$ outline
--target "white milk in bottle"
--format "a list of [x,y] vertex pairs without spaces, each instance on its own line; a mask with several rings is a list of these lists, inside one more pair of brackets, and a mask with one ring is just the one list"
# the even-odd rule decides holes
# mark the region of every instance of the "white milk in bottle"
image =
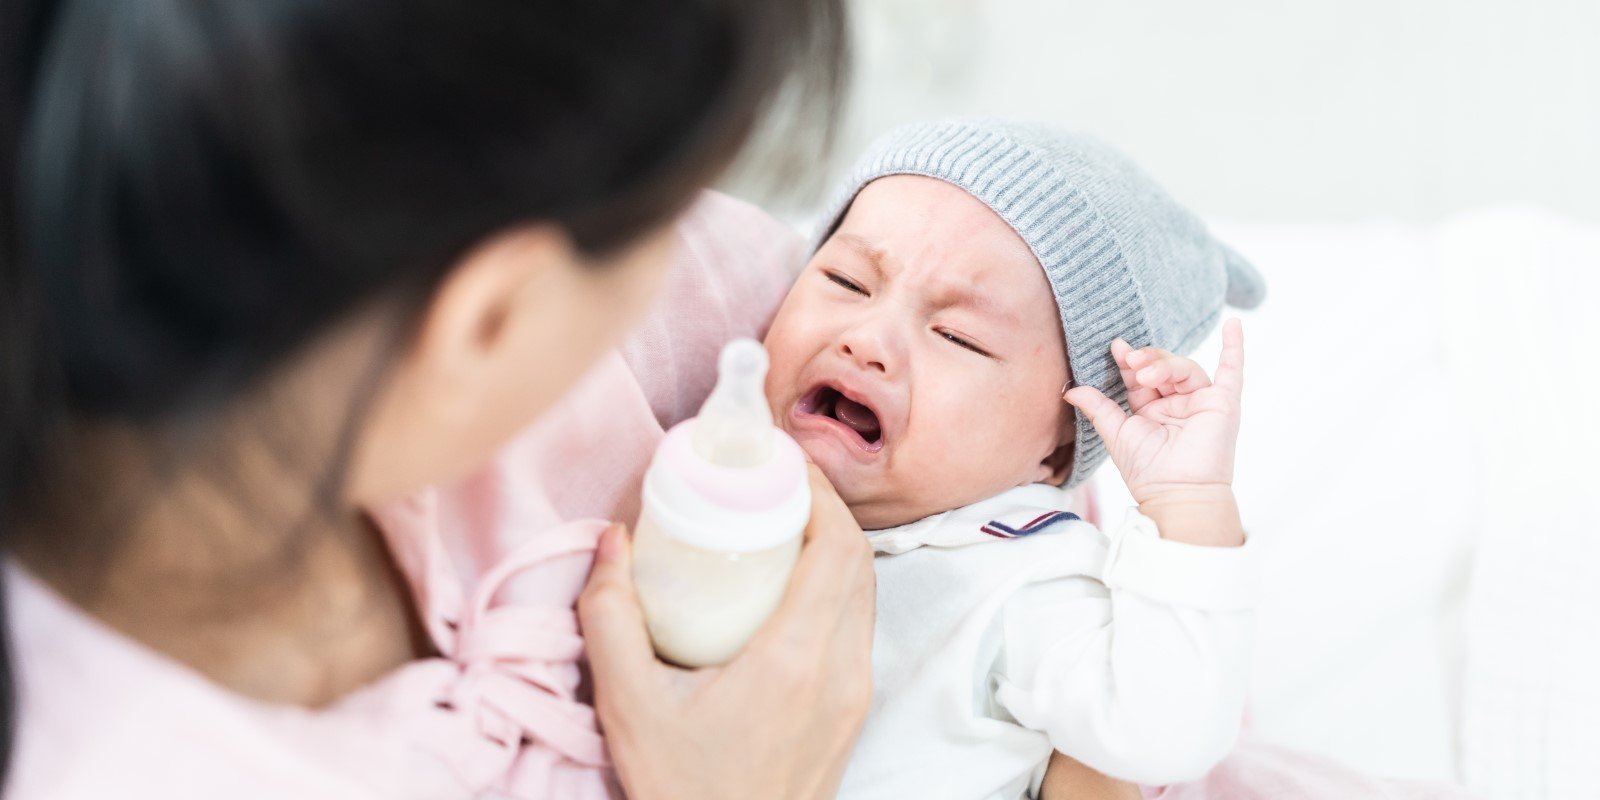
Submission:
[[658,449],[643,483],[641,515],[633,541],[633,570],[639,598],[657,654],[666,660],[691,668],[729,662],[775,609],[783,595],[798,555],[811,501],[804,456],[795,441],[774,426],[763,388],[768,363],[766,351],[755,340],[741,339],[727,344],[720,357],[718,383],[697,416],[672,428]]

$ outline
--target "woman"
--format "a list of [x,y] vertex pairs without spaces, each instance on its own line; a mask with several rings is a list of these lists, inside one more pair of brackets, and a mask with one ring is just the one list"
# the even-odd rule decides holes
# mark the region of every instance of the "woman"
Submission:
[[[494,596],[457,619],[427,613],[449,599],[409,592],[405,578],[449,596],[424,574],[446,543],[408,539],[404,521],[381,532],[365,508],[417,509],[399,500],[473,473],[516,432],[558,401],[645,306],[664,271],[671,219],[727,161],[794,64],[821,64],[820,86],[834,87],[842,35],[837,2],[590,3],[310,0],[6,0],[0,8],[4,63],[0,125],[0,342],[0,518],[11,560],[6,575],[21,701],[5,745],[15,796],[101,796],[138,790],[180,796],[570,796],[603,794],[607,761],[578,692],[571,615],[493,613]],[[620,535],[611,531],[583,611],[600,713],[618,779],[631,796],[816,796],[830,793],[866,709],[872,568],[859,530],[820,482],[799,572],[780,612],[733,666],[703,673],[678,673],[650,660],[620,574]],[[543,559],[585,554],[600,529],[579,525],[528,537]],[[538,646],[554,660],[516,672],[502,662]],[[528,629],[547,637],[509,642]]]

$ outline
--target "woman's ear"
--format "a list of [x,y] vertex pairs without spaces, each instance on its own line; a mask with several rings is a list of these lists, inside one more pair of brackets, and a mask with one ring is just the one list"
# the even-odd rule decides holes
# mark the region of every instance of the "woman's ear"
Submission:
[[494,376],[482,370],[505,356],[505,350],[520,345],[513,337],[524,314],[537,309],[541,293],[559,295],[565,274],[577,269],[578,256],[568,236],[554,225],[537,224],[506,231],[482,243],[457,261],[441,282],[421,316],[411,350],[407,355],[408,365],[433,378],[452,382],[471,381]]
[[459,258],[439,282],[415,319],[387,381],[374,402],[361,437],[351,476],[351,491],[359,501],[374,502],[410,493],[423,486],[462,475],[487,457],[502,442],[553,401],[561,388],[527,375],[531,365],[546,366],[534,347],[540,315],[552,299],[566,297],[573,305],[584,305],[577,283],[582,270],[576,251],[564,232],[552,224],[535,224],[504,231],[489,238]]
[[654,294],[664,275],[672,240],[668,227],[601,261],[587,260],[560,226],[542,223],[522,226],[495,234],[460,258],[433,291],[367,421],[352,474],[352,493],[362,503],[391,499],[466,474],[558,400],[622,334]]

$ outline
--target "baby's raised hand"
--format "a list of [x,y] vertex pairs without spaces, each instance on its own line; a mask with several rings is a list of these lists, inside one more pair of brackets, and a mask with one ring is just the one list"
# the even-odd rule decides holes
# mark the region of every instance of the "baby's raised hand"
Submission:
[[[1202,506],[1226,504],[1228,519],[1237,520],[1232,494],[1233,463],[1240,417],[1240,399],[1243,377],[1242,325],[1234,318],[1223,325],[1223,348],[1214,382],[1196,362],[1153,347],[1134,349],[1118,338],[1111,349],[1127,388],[1130,416],[1095,387],[1073,387],[1064,398],[1091,420],[1140,509],[1182,509],[1196,513]],[[1220,538],[1234,540],[1233,530]]]

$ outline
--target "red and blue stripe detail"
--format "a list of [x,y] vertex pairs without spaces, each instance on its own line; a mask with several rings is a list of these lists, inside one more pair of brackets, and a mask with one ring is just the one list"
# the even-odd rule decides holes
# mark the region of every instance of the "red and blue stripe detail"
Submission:
[[982,532],[994,537],[1005,539],[1019,538],[1040,532],[1058,523],[1082,519],[1072,512],[1054,511],[1040,515],[1019,528],[1013,528],[1002,523],[997,520],[992,520],[981,527]]

